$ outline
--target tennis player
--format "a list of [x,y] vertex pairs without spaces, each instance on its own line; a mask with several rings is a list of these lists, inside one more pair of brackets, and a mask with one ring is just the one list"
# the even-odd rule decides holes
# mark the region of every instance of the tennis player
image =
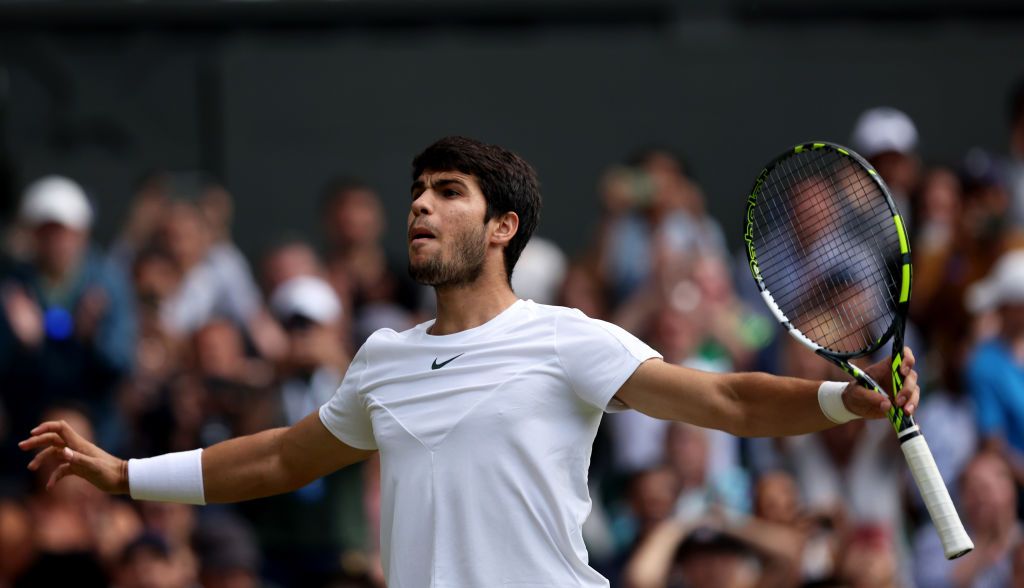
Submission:
[[[48,484],[74,474],[111,493],[128,493],[135,499],[205,504],[241,501],[295,490],[317,478],[381,452],[381,553],[389,587],[600,587],[609,583],[589,566],[580,528],[591,510],[586,479],[593,441],[603,412],[631,408],[658,418],[678,420],[748,436],[780,436],[818,431],[852,419],[883,417],[890,401],[854,384],[800,380],[759,373],[710,374],[665,363],[657,352],[622,329],[574,310],[519,300],[509,285],[512,271],[537,222],[541,202],[536,174],[522,158],[504,148],[453,136],[436,142],[414,159],[408,227],[409,272],[417,281],[435,287],[438,317],[401,333],[386,329],[375,332],[359,350],[333,399],[297,424],[219,443],[205,449],[124,461],[85,441],[64,422],[41,423],[21,445],[24,450],[42,449],[28,466],[35,471],[46,461],[60,462]],[[908,349],[902,369],[906,384],[895,403],[912,413],[919,397],[913,356]],[[889,381],[889,365],[884,361],[867,370],[879,381]]]

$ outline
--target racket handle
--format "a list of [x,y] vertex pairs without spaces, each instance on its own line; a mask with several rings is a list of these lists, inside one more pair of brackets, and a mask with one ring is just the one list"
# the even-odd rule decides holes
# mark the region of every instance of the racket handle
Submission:
[[952,560],[973,550],[974,545],[967,533],[958,515],[945,485],[941,477],[932,454],[922,434],[915,427],[904,432],[908,436],[915,432],[919,433],[901,441],[901,447],[928,511],[941,540],[946,558]]

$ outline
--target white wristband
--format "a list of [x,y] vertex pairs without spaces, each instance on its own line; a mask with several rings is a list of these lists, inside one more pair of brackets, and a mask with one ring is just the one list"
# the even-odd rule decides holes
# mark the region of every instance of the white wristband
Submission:
[[818,390],[818,400],[821,411],[830,421],[839,424],[845,423],[860,418],[860,416],[848,410],[843,402],[842,395],[848,384],[845,382],[839,382],[825,381],[820,386]]
[[190,451],[173,453],[143,459],[129,459],[128,466],[129,493],[134,500],[171,502],[200,505],[205,505],[201,458],[202,448]]

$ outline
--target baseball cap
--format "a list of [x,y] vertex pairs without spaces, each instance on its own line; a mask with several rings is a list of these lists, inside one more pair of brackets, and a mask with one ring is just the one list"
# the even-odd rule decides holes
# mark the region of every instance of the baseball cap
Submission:
[[909,116],[900,110],[890,107],[876,107],[863,112],[857,120],[851,139],[852,147],[864,157],[869,159],[886,152],[896,152],[908,155],[915,151],[918,140],[918,133],[915,125]]
[[974,284],[968,289],[965,302],[968,310],[973,313],[978,313],[994,309],[1003,304],[1024,304],[1024,250],[1014,250],[1002,255],[996,263],[986,278]]
[[283,322],[294,317],[302,317],[316,323],[324,324],[332,322],[341,316],[342,310],[340,301],[330,285],[322,279],[314,276],[299,276],[286,281],[276,288],[270,297],[270,307],[277,318]]
[[567,263],[565,255],[553,242],[535,236],[526,245],[512,275],[512,283],[513,289],[519,297],[543,304],[555,304],[558,292],[567,271]]
[[39,179],[29,185],[24,191],[21,212],[22,219],[32,225],[36,226],[48,223],[55,223],[78,230],[86,230],[91,227],[93,216],[92,209],[82,187],[74,181],[62,176],[50,175]]

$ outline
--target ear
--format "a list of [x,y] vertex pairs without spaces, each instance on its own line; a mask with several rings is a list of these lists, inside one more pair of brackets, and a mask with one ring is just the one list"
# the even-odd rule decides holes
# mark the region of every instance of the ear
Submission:
[[501,245],[507,245],[510,240],[514,237],[518,230],[519,220],[518,215],[514,212],[510,211],[497,216],[489,221],[492,226],[490,241],[491,243]]

